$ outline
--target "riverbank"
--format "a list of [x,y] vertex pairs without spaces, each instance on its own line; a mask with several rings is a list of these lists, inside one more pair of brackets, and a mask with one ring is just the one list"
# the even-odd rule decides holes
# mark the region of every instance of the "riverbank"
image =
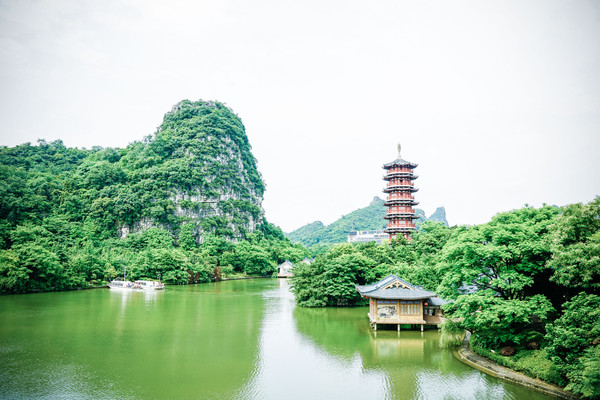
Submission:
[[455,357],[464,363],[485,373],[544,393],[564,399],[573,400],[580,398],[571,392],[567,391],[556,385],[551,384],[538,379],[535,379],[497,364],[496,363],[473,352],[470,347],[470,334],[467,333],[460,348],[453,352]]

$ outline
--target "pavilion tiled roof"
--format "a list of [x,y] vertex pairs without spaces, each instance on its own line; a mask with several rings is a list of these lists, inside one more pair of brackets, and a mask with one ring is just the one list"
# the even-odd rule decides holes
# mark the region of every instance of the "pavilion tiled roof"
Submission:
[[428,301],[430,306],[440,306],[448,302],[438,297],[432,297],[428,299]]
[[[392,274],[385,278],[371,285],[356,285],[356,288],[362,296],[383,299],[419,300],[429,299],[430,305],[440,305],[446,303],[442,299],[438,298],[435,292],[425,290],[421,287],[413,285],[406,281]],[[392,287],[394,288],[384,288],[396,281],[398,281],[409,288]]]

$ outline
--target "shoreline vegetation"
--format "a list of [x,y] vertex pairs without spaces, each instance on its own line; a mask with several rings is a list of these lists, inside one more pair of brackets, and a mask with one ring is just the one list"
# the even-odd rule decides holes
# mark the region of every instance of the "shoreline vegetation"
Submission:
[[[448,227],[439,222],[424,221],[409,242],[402,237],[380,245],[374,243],[340,244],[309,249],[284,237],[282,230],[267,221],[261,206],[265,187],[240,118],[221,102],[183,100],[167,113],[157,132],[122,149],[95,147],[91,149],[67,148],[60,140],[0,148],[0,268],[0,294],[71,290],[122,277],[126,269],[128,280],[160,278],[166,284],[188,284],[216,281],[229,277],[271,277],[279,264],[287,260],[295,264],[291,287],[299,307],[357,306],[366,304],[354,286],[370,284],[392,273],[449,301],[442,308],[450,324],[447,331],[469,330],[473,347],[506,365],[535,374],[589,399],[600,399],[600,196],[588,204],[530,207],[499,213],[484,225]],[[307,257],[316,257],[311,264],[299,262]]]
[[548,394],[561,398],[569,400],[579,399],[580,397],[572,393],[557,385],[549,383],[522,371],[503,366],[491,360],[471,347],[469,334],[467,334],[459,347],[453,350],[453,354],[458,360],[489,375],[502,379]]
[[68,148],[59,140],[49,143],[41,139],[36,146],[29,143],[10,148],[0,145],[0,247],[0,294],[76,289],[121,276],[127,269],[127,279],[160,279],[166,284],[177,284],[206,282],[237,274],[270,276],[282,261],[298,262],[310,254],[307,249],[286,239],[281,229],[266,221],[261,204],[265,187],[240,118],[222,103],[207,101],[192,102],[184,100],[167,113],[156,133],[121,149],[96,147],[89,149]]
[[[166,283],[165,286],[174,286],[211,283],[230,281],[234,280],[255,279],[275,279],[276,277],[272,275],[270,276],[235,274],[230,276],[223,276],[218,280],[212,279],[207,281],[191,283]],[[37,290],[20,293],[10,293],[13,294],[30,294],[43,293],[60,292],[71,291],[92,290],[109,288],[109,281],[104,281],[100,284],[99,284],[63,289],[50,288],[46,290]],[[0,295],[10,295],[5,293],[0,293]]]
[[470,331],[473,350],[503,365],[558,385],[584,398],[600,399],[600,197],[587,204],[573,204],[563,207],[544,206],[540,208],[529,207],[497,214],[489,223],[473,226],[446,227],[439,223],[424,222],[409,242],[400,238],[382,246],[371,243],[335,245],[308,265],[298,265],[294,270],[292,288],[299,306],[310,307],[351,306],[366,304],[353,286],[368,284],[393,274],[434,293],[448,301],[443,307],[447,322],[439,328],[446,333],[443,345],[461,344],[457,332]]

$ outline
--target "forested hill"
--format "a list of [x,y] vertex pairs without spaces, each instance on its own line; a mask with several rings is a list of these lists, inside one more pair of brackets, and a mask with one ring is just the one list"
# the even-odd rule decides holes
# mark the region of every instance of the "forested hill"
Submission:
[[255,230],[262,222],[264,213],[261,206],[265,186],[258,171],[244,127],[239,117],[221,103],[200,101],[196,102],[182,101],[173,107],[172,111],[165,115],[164,121],[154,136],[147,138],[146,142],[133,144],[123,156],[124,169],[137,170],[128,201],[131,205],[129,212],[118,223],[123,224],[122,235],[128,231],[159,224],[166,226],[178,226],[182,223],[191,220],[196,222],[194,233],[197,240],[205,232],[239,238]]
[[[0,217],[12,224],[58,212],[78,220],[93,220],[109,232],[123,237],[132,232],[154,227],[164,227],[174,231],[189,220],[195,223],[194,236],[199,240],[205,231],[237,239],[254,231],[263,221],[262,203],[264,186],[241,121],[233,112],[221,103],[182,101],[173,107],[156,133],[123,149],[95,147],[91,150],[68,149],[60,141],[49,143],[41,141],[37,147],[27,144],[11,148],[0,148],[0,161],[11,187],[17,191],[3,200]],[[25,187],[18,187],[25,181]]]
[[[386,213],[387,208],[383,204],[383,200],[376,196],[368,206],[354,211],[346,215],[329,225],[325,226],[322,222],[318,221],[308,224],[292,232],[284,234],[293,242],[300,243],[308,247],[318,244],[333,244],[345,242],[347,241],[348,232],[354,230],[377,230],[385,228],[387,221],[383,219]],[[417,219],[417,223],[427,220],[439,221],[448,226],[444,207],[439,207],[430,218],[427,218],[423,210],[416,208],[416,212],[421,218]]]
[[[125,268],[132,278],[143,277],[154,278],[160,273],[169,282],[186,282],[190,276],[206,278],[215,267],[250,273],[270,274],[276,265],[287,258],[300,259],[307,255],[284,238],[281,230],[267,223],[261,205],[265,188],[241,120],[226,106],[217,102],[184,100],[173,107],[155,133],[122,149],[94,147],[90,150],[67,148],[60,140],[50,143],[40,140],[36,146],[28,143],[14,147],[0,147],[0,292],[16,292],[85,286],[88,282],[102,281],[123,273]],[[246,267],[259,269],[249,272]]]

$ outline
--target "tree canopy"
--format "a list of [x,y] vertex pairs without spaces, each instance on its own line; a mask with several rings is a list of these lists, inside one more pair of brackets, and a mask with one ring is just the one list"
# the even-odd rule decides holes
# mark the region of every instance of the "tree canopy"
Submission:
[[[434,292],[450,302],[443,306],[448,321],[456,328],[469,330],[473,335],[474,349],[498,361],[562,385],[585,397],[600,398],[600,356],[599,309],[600,261],[600,197],[588,204],[575,204],[564,207],[528,207],[498,214],[485,224],[449,228],[439,223],[425,221],[409,242],[402,237],[382,246],[374,243],[336,245],[319,255],[311,265],[299,265],[294,271],[293,289],[299,305],[309,307],[315,307],[365,304],[353,286],[372,283],[391,273]],[[508,361],[496,355],[507,345],[519,349],[519,362]]]
[[95,285],[126,273],[129,279],[162,277],[168,283],[203,282],[228,273],[271,275],[277,264],[287,259],[297,262],[309,254],[304,248],[285,239],[280,229],[266,221],[261,205],[265,187],[240,118],[221,102],[183,100],[167,113],[157,132],[122,149],[95,147],[91,150],[67,148],[60,140],[49,143],[40,139],[36,146],[28,143],[14,147],[0,147],[0,262],[0,293],[19,293],[33,291],[58,290]]

